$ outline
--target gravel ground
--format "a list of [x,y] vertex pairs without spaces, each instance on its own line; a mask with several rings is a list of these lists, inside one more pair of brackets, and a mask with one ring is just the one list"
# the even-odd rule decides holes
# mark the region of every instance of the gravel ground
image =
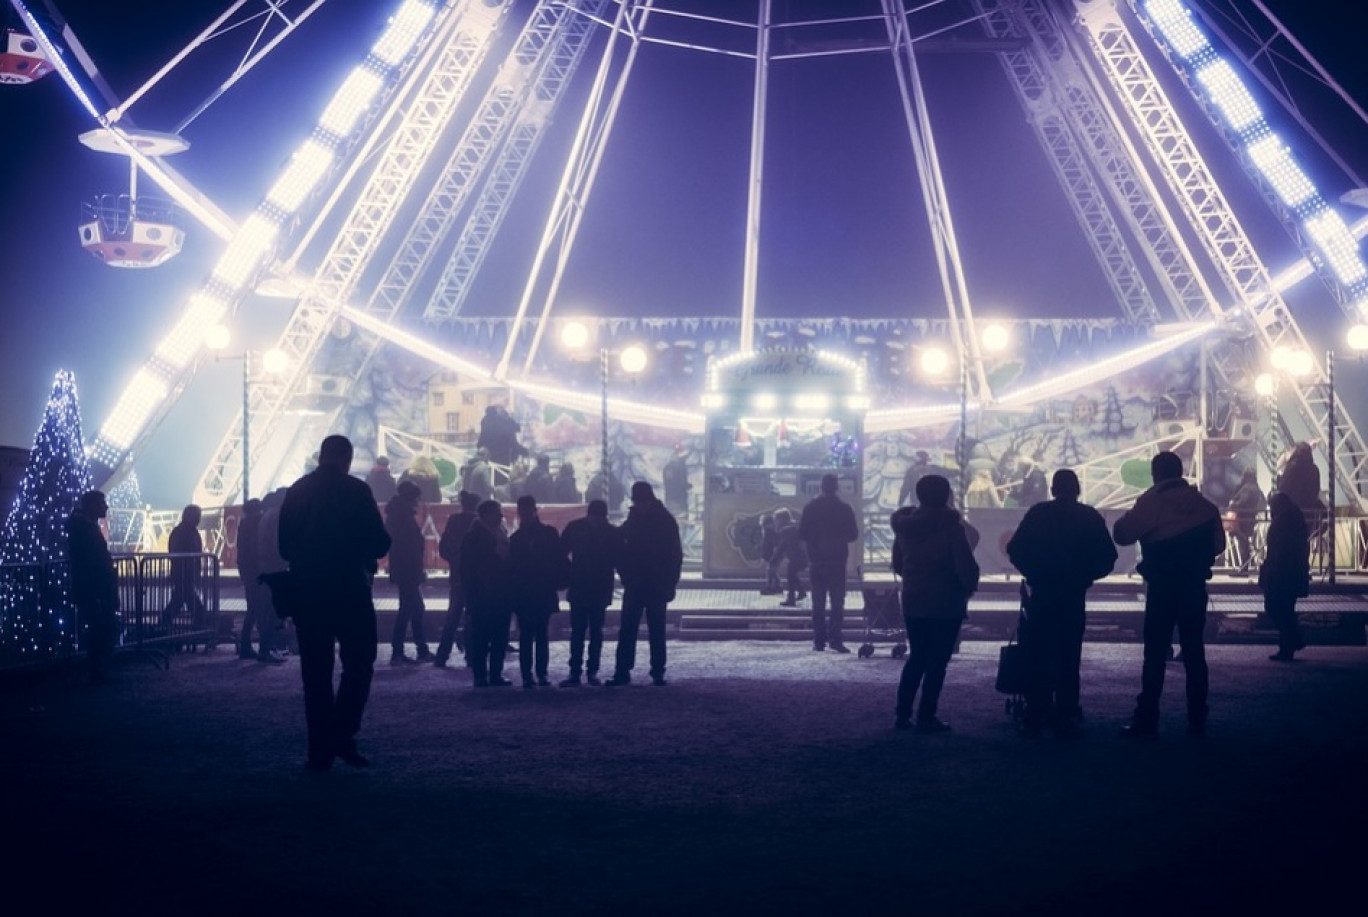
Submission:
[[[468,670],[386,666],[383,649],[360,743],[374,766],[311,778],[303,772],[303,715],[296,660],[275,668],[237,660],[229,649],[175,657],[168,672],[135,661],[122,667],[115,685],[92,687],[62,673],[0,682],[9,852],[3,860],[12,901],[60,901],[54,913],[89,904],[108,914],[576,914],[626,910],[646,914],[896,913],[945,914],[1269,912],[1294,906],[1319,912],[1358,892],[1368,808],[1368,649],[1315,646],[1292,666],[1267,662],[1268,646],[1211,646],[1213,694],[1209,737],[1197,741],[1183,736],[1181,665],[1170,666],[1162,738],[1138,742],[1117,737],[1138,689],[1139,645],[1088,644],[1082,673],[1089,734],[1078,742],[1019,739],[992,685],[998,644],[966,642],[951,666],[941,710],[955,732],[925,737],[890,729],[898,660],[812,653],[804,643],[672,643],[668,687],[472,690]],[[553,666],[562,666],[567,646],[552,644]]]

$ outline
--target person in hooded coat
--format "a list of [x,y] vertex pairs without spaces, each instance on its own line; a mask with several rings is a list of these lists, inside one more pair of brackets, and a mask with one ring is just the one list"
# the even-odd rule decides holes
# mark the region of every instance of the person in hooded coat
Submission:
[[1152,485],[1112,527],[1117,545],[1140,544],[1142,559],[1138,569],[1146,583],[1143,637],[1142,688],[1131,723],[1121,730],[1124,737],[1152,737],[1158,735],[1159,705],[1173,632],[1177,627],[1186,679],[1188,733],[1194,736],[1204,736],[1207,718],[1208,675],[1203,636],[1208,598],[1206,585],[1214,562],[1226,550],[1226,538],[1218,508],[1200,494],[1198,488],[1182,479],[1182,461],[1174,452],[1159,452],[1151,461]]
[[[894,512],[890,523],[895,534],[894,565],[902,579],[902,607],[909,647],[898,687],[895,711],[895,729],[914,729],[920,733],[948,732],[951,727],[938,717],[938,704],[948,664],[955,648],[970,596],[977,588],[980,570],[973,554],[969,531],[958,513],[949,506],[951,491],[949,480],[938,474],[927,474],[916,482],[917,509],[903,508]],[[922,693],[914,726],[911,718],[918,690]]]
[[1275,493],[1269,503],[1271,519],[1266,541],[1265,558],[1259,569],[1258,584],[1264,595],[1265,612],[1277,626],[1280,634],[1278,651],[1268,658],[1273,661],[1293,662],[1295,652],[1305,647],[1296,612],[1296,599],[1309,595],[1310,573],[1308,555],[1309,537],[1304,515],[1291,497],[1282,493]]

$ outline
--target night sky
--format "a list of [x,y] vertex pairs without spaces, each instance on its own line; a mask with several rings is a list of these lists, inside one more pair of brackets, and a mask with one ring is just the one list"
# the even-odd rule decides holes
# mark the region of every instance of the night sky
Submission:
[[[0,86],[0,109],[8,142],[0,146],[5,188],[0,236],[3,319],[0,344],[0,445],[29,446],[56,369],[72,369],[81,390],[87,440],[92,440],[125,382],[150,354],[189,294],[199,288],[223,244],[193,224],[181,256],[155,271],[116,270],[100,264],[78,246],[76,230],[82,199],[127,191],[127,161],[81,147],[75,136],[92,126],[55,74],[31,86]],[[937,277],[890,65],[884,54],[774,64],[771,87],[759,313],[763,316],[943,316]],[[747,61],[648,46],[628,92],[564,287],[561,308],[603,315],[735,315],[739,313],[752,65]],[[996,60],[981,54],[925,57],[923,71],[978,315],[1012,317],[1121,315]],[[395,0],[331,0],[279,51],[184,132],[192,147],[172,163],[229,214],[240,219],[250,212],[346,73],[372,44]],[[168,0],[123,4],[99,0],[62,0],[58,5],[120,96],[134,89],[189,39],[219,6]],[[204,368],[138,463],[146,499],[159,507],[183,504],[240,396],[237,364]],[[467,309],[468,314],[508,315],[516,302],[583,89],[561,111]],[[1368,102],[1360,48],[1368,13],[1339,3],[1266,0],[1358,99]],[[140,127],[168,130],[216,85],[243,47],[226,39],[192,60],[131,112]],[[1218,159],[1214,131],[1199,137],[1274,271],[1294,260],[1292,246],[1227,155]],[[1324,95],[1310,98],[1308,112],[1361,174],[1368,173],[1364,125]],[[288,315],[284,302],[249,298],[233,322],[239,346],[269,347]],[[1287,127],[1282,134],[1332,199],[1350,186]],[[777,16],[807,18],[813,0],[779,0]],[[753,2],[698,4],[745,18]],[[1323,321],[1335,312],[1317,292],[1307,305]],[[847,0],[837,8],[869,8],[868,0]],[[579,71],[583,82],[593,70],[593,56]]]

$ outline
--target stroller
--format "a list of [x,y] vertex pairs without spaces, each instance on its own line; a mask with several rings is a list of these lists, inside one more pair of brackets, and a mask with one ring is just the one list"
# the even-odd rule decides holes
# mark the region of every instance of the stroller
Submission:
[[1023,580],[1020,589],[1021,600],[1015,633],[1006,645],[1000,648],[998,668],[995,683],[995,690],[1008,696],[1004,703],[1005,712],[1019,724],[1024,718],[1026,705],[1025,697],[1026,681],[1026,659],[1023,641],[1029,637],[1028,619],[1029,589]]
[[873,658],[875,651],[874,638],[895,642],[890,652],[893,659],[901,659],[907,654],[907,648],[900,596],[898,589],[862,588],[864,603],[863,613],[866,627],[864,641],[858,650],[858,657],[862,659]]

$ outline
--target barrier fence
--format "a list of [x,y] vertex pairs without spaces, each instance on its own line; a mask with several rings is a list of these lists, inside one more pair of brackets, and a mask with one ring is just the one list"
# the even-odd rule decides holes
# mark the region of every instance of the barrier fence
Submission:
[[[217,556],[206,554],[117,555],[114,559],[119,594],[119,649],[141,652],[164,666],[174,651],[213,647],[218,639],[220,612],[220,568]],[[0,668],[17,668],[52,663],[84,654],[84,625],[71,598],[69,563],[65,561],[40,564],[0,564]]]

